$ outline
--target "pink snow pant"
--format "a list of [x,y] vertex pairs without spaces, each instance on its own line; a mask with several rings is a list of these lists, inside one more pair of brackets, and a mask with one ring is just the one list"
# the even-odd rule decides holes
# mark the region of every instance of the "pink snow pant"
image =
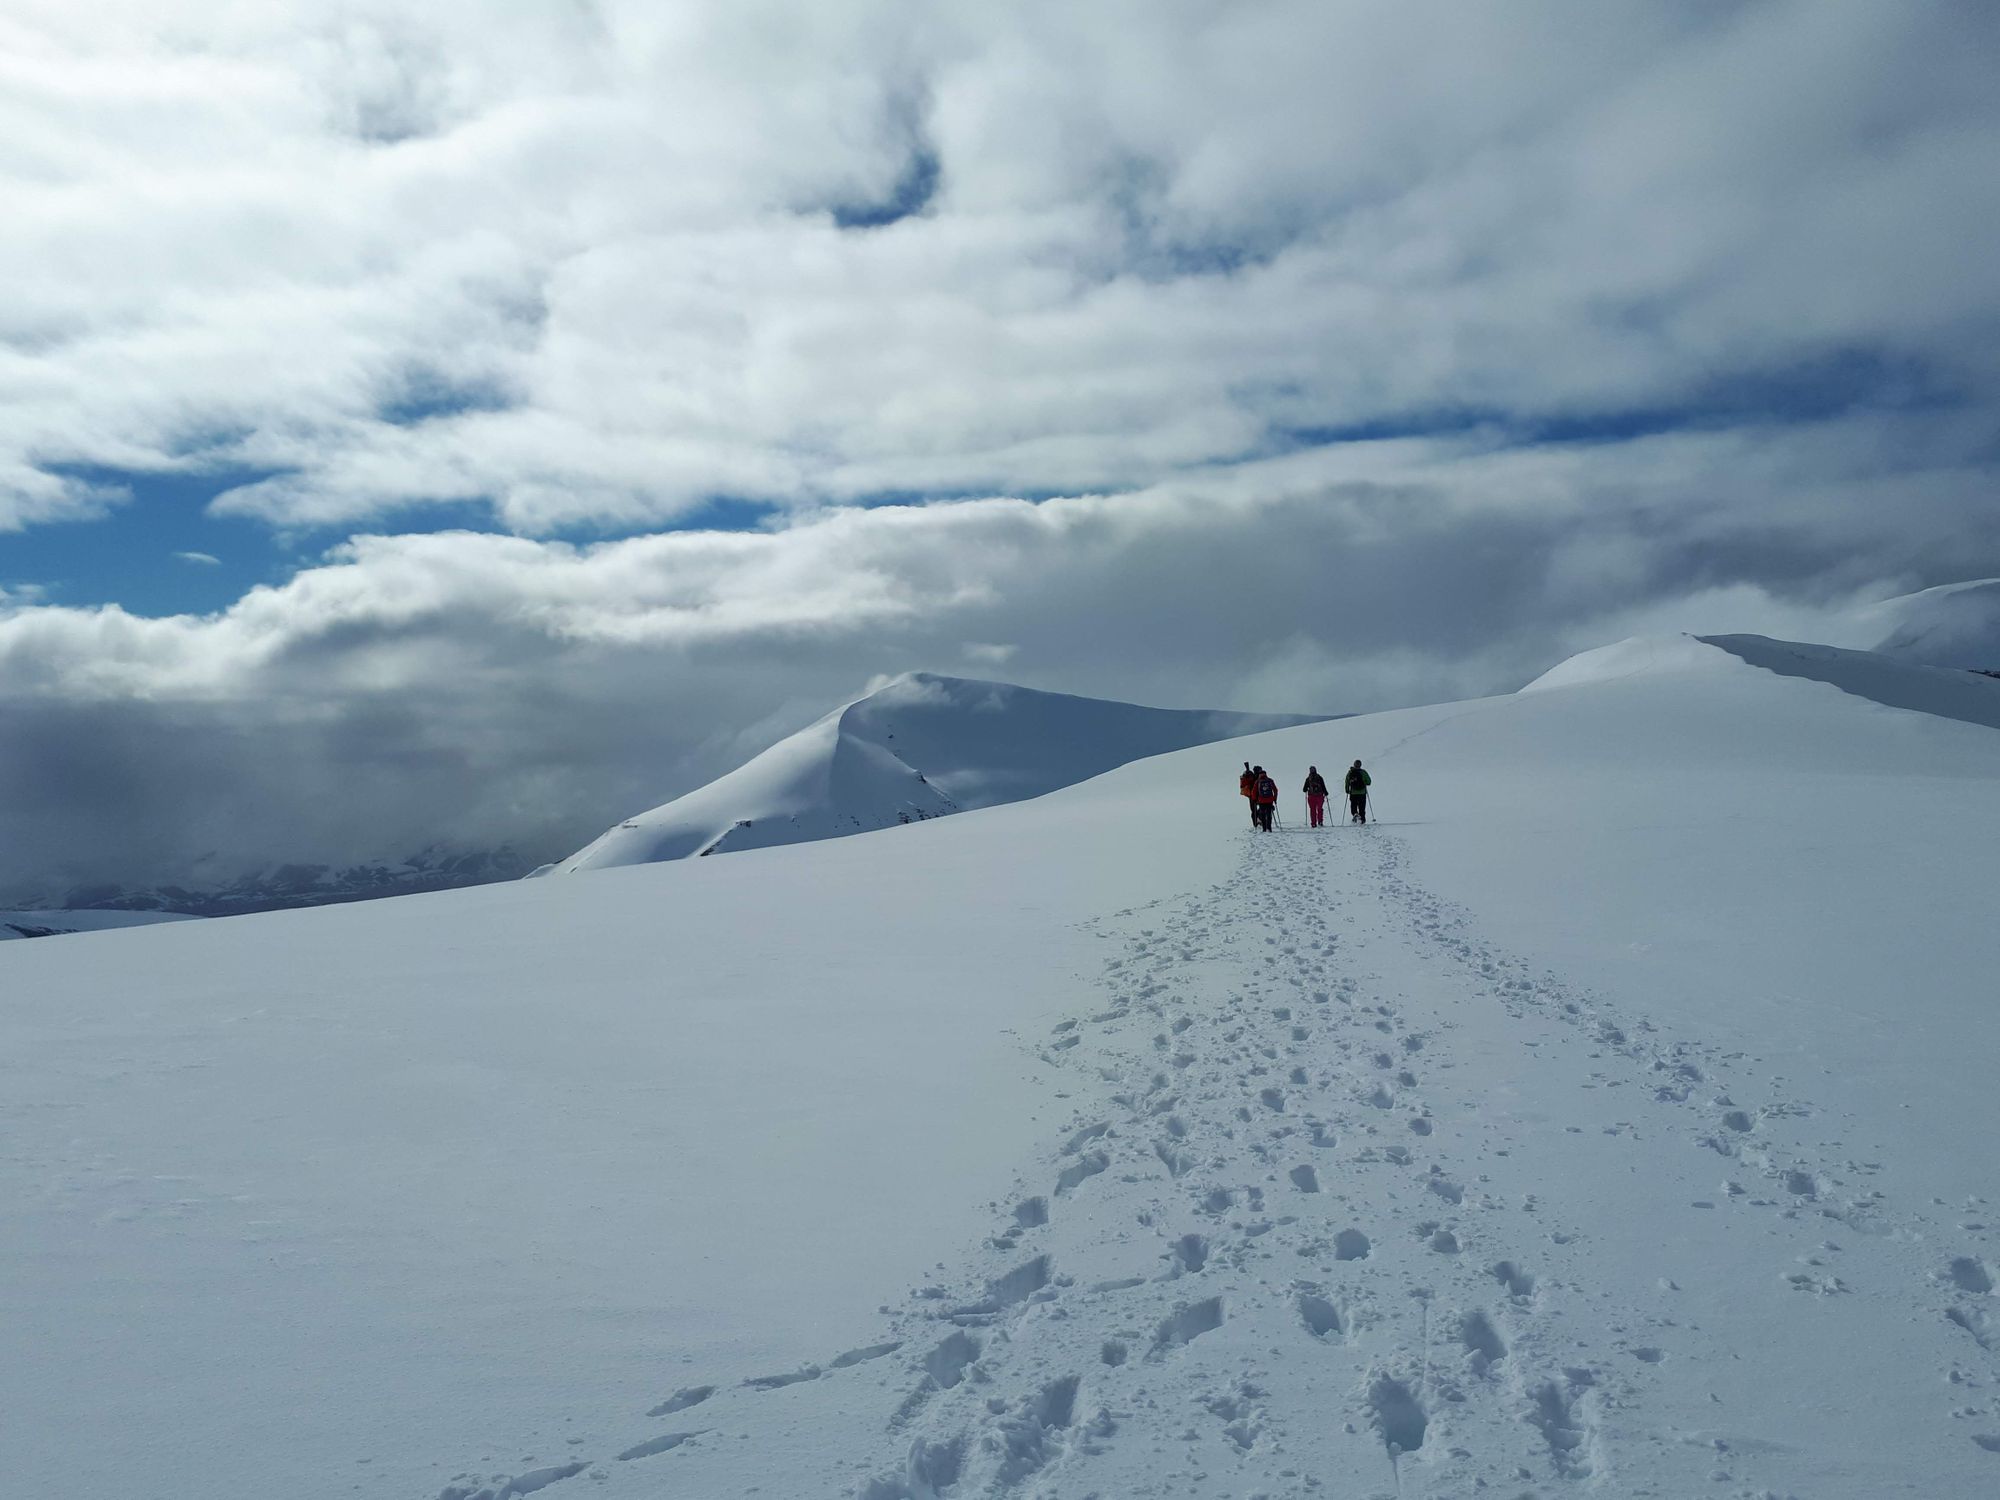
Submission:
[[1310,826],[1315,828],[1323,826],[1324,818],[1324,809],[1326,798],[1322,796],[1308,795],[1307,800],[1310,822]]

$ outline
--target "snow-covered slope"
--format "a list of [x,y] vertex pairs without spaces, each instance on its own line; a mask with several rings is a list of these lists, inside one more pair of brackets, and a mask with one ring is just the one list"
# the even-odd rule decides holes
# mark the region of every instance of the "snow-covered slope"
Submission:
[[56,909],[42,910],[0,911],[0,940],[72,934],[192,919],[170,913]]
[[1942,667],[2000,671],[2000,579],[1984,579],[1945,585],[1886,600],[1854,612],[1844,623],[1835,644],[1873,650],[1906,661]]
[[[1146,760],[1040,799],[902,830],[713,860],[0,950],[0,1327],[0,1466],[20,1494],[382,1497],[971,1496],[1986,1496],[2000,1479],[2000,1239],[1995,1210],[2000,733],[1751,665],[1735,647],[1684,640],[1627,646],[1518,695],[1300,727]],[[1305,830],[1292,789],[1304,767],[1361,756],[1375,773],[1378,826]],[[1280,771],[1292,825],[1269,837],[1245,829],[1233,771],[1245,753]]]
[[1287,725],[1323,721],[1309,717],[1166,710],[1032,690],[1012,685],[916,673],[904,675],[782,741],[715,782],[621,823],[549,870],[567,873],[805,842],[893,826],[1046,794],[1143,757]]

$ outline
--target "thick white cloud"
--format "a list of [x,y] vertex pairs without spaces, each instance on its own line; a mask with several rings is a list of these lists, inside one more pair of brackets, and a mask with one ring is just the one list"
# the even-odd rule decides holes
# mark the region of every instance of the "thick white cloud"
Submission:
[[[930,666],[1165,704],[1334,710],[1512,687],[1569,650],[1639,626],[1793,630],[1858,596],[2000,570],[1996,507],[2000,203],[2000,11],[1975,3],[1196,3],[942,5],[916,0],[394,6],[365,0],[0,0],[0,532],[137,504],[99,473],[270,472],[218,504],[271,525],[394,532],[404,505],[447,501],[512,535],[357,536],[318,565],[202,620],[51,608],[21,579],[0,607],[0,876],[160,875],[209,850],[335,858],[402,853],[432,837],[558,852],[612,818],[715,774],[881,672]],[[792,518],[766,532],[562,545],[551,534],[670,525],[719,496],[773,503]],[[1069,496],[841,509],[884,496]]]
[[[1274,428],[1340,428],[1466,407],[1533,418],[1678,402],[1844,351],[1908,361],[1936,386],[1991,394],[2000,142],[2000,19],[1981,5],[1329,4],[744,5],[421,8],[314,0],[268,5],[13,5],[0,67],[8,224],[0,239],[0,525],[103,504],[48,467],[246,464],[282,472],[223,501],[278,523],[383,518],[415,498],[491,506],[513,528],[664,522],[717,494],[808,504],[880,492],[1123,489],[1256,451]],[[926,153],[939,176],[925,213],[878,229],[840,229],[834,210],[884,202]]]
[[[196,855],[341,860],[394,856],[434,841],[557,856],[620,816],[716,775],[883,673],[922,667],[1170,705],[1337,711],[1511,689],[1571,651],[1642,628],[1752,629],[1810,636],[1829,614],[1951,566],[1949,544],[1895,554],[1918,567],[1899,573],[1883,552],[1897,528],[1961,509],[1976,478],[1949,470],[1898,481],[1901,509],[1821,533],[1810,551],[1748,533],[1717,555],[1734,515],[1745,438],[1686,435],[1608,450],[1401,455],[1392,480],[1333,473],[1347,456],[1322,450],[1116,496],[817,511],[770,532],[660,534],[589,546],[474,533],[357,537],[281,587],[257,589],[221,615],[158,619],[0,599],[0,782],[31,794],[0,800],[0,889],[109,878],[172,878]],[[1844,451],[1837,442],[1815,460],[1756,473],[1752,491],[1810,507]],[[1615,487],[1620,508],[1592,505]]]

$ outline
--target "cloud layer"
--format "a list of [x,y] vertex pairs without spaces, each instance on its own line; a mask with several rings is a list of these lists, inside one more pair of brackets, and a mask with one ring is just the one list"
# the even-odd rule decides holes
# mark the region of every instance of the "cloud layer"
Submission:
[[[1796,630],[1858,596],[2000,571],[2000,297],[1989,264],[2000,235],[2000,14],[1984,4],[1227,4],[601,3],[527,8],[292,0],[284,6],[17,0],[1,20],[0,530],[117,514],[152,473],[252,473],[216,504],[284,532],[325,525],[368,534],[217,617],[151,620],[0,595],[0,786],[9,880],[161,871],[209,849],[362,858],[445,838],[562,852],[610,819],[712,776],[880,672],[920,666],[1173,705],[1333,711],[1516,686],[1561,654],[1632,626]],[[575,538],[674,526],[725,499],[773,509],[764,531]],[[443,503],[489,534],[394,535],[411,506]]]
[[222,502],[279,523],[381,521],[412,501],[456,501],[519,530],[666,523],[720,494],[799,505],[891,492],[1057,493],[1152,484],[1192,464],[1237,461],[1303,434],[1489,417],[1524,429],[1694,408],[1739,415],[1780,401],[1898,403],[1992,393],[1996,304],[1987,253],[2000,226],[1999,16],[1983,5],[1540,5],[1142,4],[945,7],[912,3],[601,5],[521,10],[300,0],[269,6],[107,4],[27,9],[2,48],[10,170],[0,323],[0,521],[102,505],[70,470],[221,465],[272,473]]
[[[9,878],[45,889],[72,881],[177,878],[196,854],[224,867],[270,855],[339,862],[404,854],[433,841],[558,857],[620,817],[718,775],[885,672],[926,668],[1174,706],[1345,712],[1511,689],[1569,652],[1642,629],[1744,629],[1811,638],[1830,615],[1886,588],[1877,564],[1898,527],[1965,503],[1952,473],[1872,527],[1821,531],[1810,549],[1748,533],[1726,549],[1738,445],[1704,437],[1655,440],[1650,502],[1600,516],[1587,501],[1611,482],[1643,490],[1637,454],[1482,454],[1400,463],[1396,482],[1329,481],[1318,453],[1118,496],[820,511],[775,531],[667,533],[587,546],[473,533],[358,537],[282,587],[258,589],[221,616],[142,619],[113,608],[0,607],[0,783],[34,795],[0,800]],[[1951,549],[1901,547],[1898,558],[1944,568]],[[1797,504],[1814,504],[1817,474],[1792,476]],[[1702,505],[1683,498],[1690,473],[1715,487]]]

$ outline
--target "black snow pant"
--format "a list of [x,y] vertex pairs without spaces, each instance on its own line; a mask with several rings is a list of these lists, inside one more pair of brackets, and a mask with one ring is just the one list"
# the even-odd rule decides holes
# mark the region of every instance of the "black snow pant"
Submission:
[[1367,792],[1349,794],[1350,814],[1351,821],[1366,822]]
[[1253,805],[1253,815],[1256,827],[1267,832],[1272,831],[1274,806],[1270,804]]

